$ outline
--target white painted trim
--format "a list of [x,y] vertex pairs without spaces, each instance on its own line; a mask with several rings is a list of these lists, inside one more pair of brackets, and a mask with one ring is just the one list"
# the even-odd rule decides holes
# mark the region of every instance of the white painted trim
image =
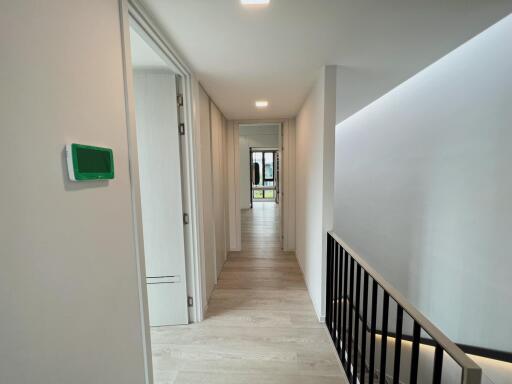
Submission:
[[323,89],[324,89],[323,100],[323,143],[322,194],[322,257],[321,261],[322,265],[321,274],[321,315],[325,315],[326,311],[326,301],[327,257],[327,231],[333,227],[334,213],[334,174],[335,152],[336,103],[336,86],[337,66],[324,66]]
[[230,250],[230,238],[229,215],[229,184],[227,183],[228,179],[228,169],[229,151],[227,150],[229,141],[228,120],[223,113],[223,145],[224,149],[223,164],[223,177],[225,181],[224,188],[224,221],[225,243],[225,248],[224,263],[228,262],[227,261]]
[[295,167],[295,121],[291,119],[283,123],[283,133],[282,164],[283,166],[281,191],[282,195],[281,203],[283,207],[283,251],[295,251],[295,223],[296,208],[295,203],[296,199],[295,194],[295,176],[296,172]]
[[[204,181],[203,177],[197,177],[197,182],[198,219],[200,231],[199,232],[200,254],[201,272],[201,292],[203,300],[203,316],[206,312],[209,298],[206,291],[206,253],[204,239],[204,219],[203,200],[204,202],[203,185]],[[195,147],[197,171],[197,175],[203,175],[203,171],[201,159],[201,125],[199,99],[200,101],[200,91],[203,90],[201,86],[197,80],[193,80],[191,84],[191,88],[193,104],[192,103],[193,125],[195,130]]]
[[120,0],[126,2],[128,5],[128,11],[130,16],[152,40],[147,42],[157,51],[163,53],[162,59],[164,59],[169,65],[172,71],[181,75],[190,77],[193,75],[192,71],[186,61],[181,57],[170,43],[164,38],[155,22],[150,18],[142,5],[136,0]]
[[227,128],[228,139],[227,143],[228,169],[228,184],[229,206],[229,234],[230,246],[229,251],[241,251],[241,226],[240,203],[240,194],[239,187],[240,183],[239,176],[239,127],[237,123],[233,121],[228,121]]
[[131,59],[131,48],[129,36],[130,32],[128,6],[127,0],[120,0],[120,14],[121,36],[123,59],[123,72],[125,91],[125,106],[127,133],[127,138],[129,161],[129,168],[132,206],[133,226],[138,285],[140,309],[140,319],[141,323],[145,374],[145,382],[148,384],[153,384],[153,374],[151,342],[146,280],[142,218],[138,160],[137,141],[135,126],[135,101],[133,91],[133,77]]
[[147,298],[142,219],[142,214],[140,202],[140,188],[135,118],[135,101],[133,91],[133,82],[130,40],[130,24],[147,39],[148,43],[162,56],[176,74],[181,77],[181,84],[185,102],[184,117],[186,132],[184,138],[183,153],[184,159],[183,188],[184,208],[191,218],[189,225],[185,227],[185,239],[187,274],[187,293],[193,297],[194,305],[189,311],[189,317],[191,321],[201,321],[204,316],[204,307],[202,293],[203,286],[200,239],[201,235],[200,207],[197,194],[198,189],[197,168],[197,142],[193,116],[192,73],[187,65],[179,56],[169,43],[164,39],[139,3],[134,0],[119,0],[122,44],[123,54],[123,69],[125,88],[125,102],[131,190],[134,234],[138,277],[141,320],[143,332],[142,336],[145,365],[146,384],[153,384],[153,375],[148,307]]
[[[211,184],[209,187],[213,197],[214,191],[214,186],[213,182],[214,174],[213,160],[214,152],[213,136],[212,125],[212,104],[214,104],[211,98],[204,88],[200,85],[199,85],[208,98],[208,120],[209,124],[208,129],[209,129],[210,147],[210,159],[209,157],[210,165]],[[207,303],[215,289],[218,282],[217,265],[217,243],[216,228],[217,224],[215,218],[215,213],[213,209],[212,214],[212,222],[211,229],[213,229],[213,243],[214,255],[213,259],[214,281],[214,285],[212,291],[207,299]],[[206,280],[205,283],[206,286]]]

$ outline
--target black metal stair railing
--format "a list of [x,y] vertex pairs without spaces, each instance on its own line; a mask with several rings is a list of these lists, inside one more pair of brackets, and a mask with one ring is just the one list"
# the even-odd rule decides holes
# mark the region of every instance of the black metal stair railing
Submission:
[[[412,305],[375,270],[346,244],[333,233],[327,233],[326,324],[331,337],[347,376],[352,384],[377,383],[384,384],[391,382],[395,384],[407,382],[411,384],[424,383],[418,374],[420,363],[420,346],[423,345],[422,332],[429,338],[429,344],[435,346],[431,363],[432,371],[430,376],[433,384],[441,384],[445,354],[451,358],[460,369],[460,383],[465,384],[481,384],[482,369],[472,361],[457,345],[450,340]],[[412,321],[410,335],[404,333],[404,314]],[[407,355],[402,354],[402,347],[405,339],[411,344]],[[394,332],[388,332],[390,315],[395,326]],[[407,363],[407,367],[401,367],[404,363],[404,356],[411,356]],[[394,340],[394,346],[388,354],[388,343]],[[390,299],[396,310],[390,314]],[[380,330],[376,327],[379,318]]]

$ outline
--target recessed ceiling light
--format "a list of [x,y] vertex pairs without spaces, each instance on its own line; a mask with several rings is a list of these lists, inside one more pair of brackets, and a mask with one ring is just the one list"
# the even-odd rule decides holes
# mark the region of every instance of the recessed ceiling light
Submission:
[[258,100],[260,101],[256,101],[255,104],[256,108],[267,108],[269,104],[268,101],[264,100]]
[[269,4],[270,2],[270,0],[240,0],[240,1],[242,5],[253,6],[264,6]]

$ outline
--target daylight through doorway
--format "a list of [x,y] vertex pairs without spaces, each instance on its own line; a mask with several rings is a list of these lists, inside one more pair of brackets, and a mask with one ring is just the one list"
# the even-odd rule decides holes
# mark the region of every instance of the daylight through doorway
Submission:
[[279,184],[278,180],[279,174],[279,152],[275,150],[263,150],[250,148],[250,155],[251,179],[250,197],[251,205],[251,209],[255,201],[261,202],[265,201],[278,203],[278,188]]

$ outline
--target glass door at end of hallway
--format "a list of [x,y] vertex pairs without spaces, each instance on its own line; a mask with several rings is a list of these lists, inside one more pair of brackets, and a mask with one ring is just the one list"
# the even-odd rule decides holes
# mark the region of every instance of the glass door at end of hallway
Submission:
[[250,153],[251,180],[250,199],[252,208],[253,202],[258,201],[277,202],[277,189],[278,181],[277,160],[278,152],[274,150],[255,149],[251,148]]

